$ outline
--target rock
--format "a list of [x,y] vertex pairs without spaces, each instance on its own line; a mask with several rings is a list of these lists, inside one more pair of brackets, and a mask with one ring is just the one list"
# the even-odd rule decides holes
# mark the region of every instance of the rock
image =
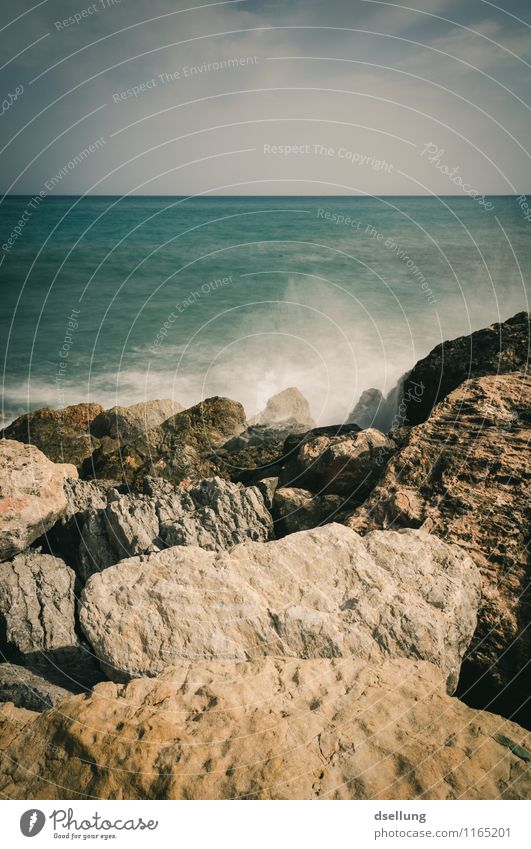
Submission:
[[163,479],[145,478],[143,493],[121,493],[114,489],[107,490],[103,501],[102,488],[97,489],[93,483],[81,482],[95,491],[82,497],[77,495],[78,503],[84,505],[88,499],[98,507],[84,510],[72,517],[66,524],[55,526],[47,536],[52,553],[63,554],[75,569],[83,583],[93,574],[131,556],[148,553],[176,545],[195,545],[210,550],[221,550],[247,540],[268,540],[272,537],[273,522],[260,491],[253,487],[246,487],[216,478],[204,480],[195,485],[175,487]]
[[269,478],[264,478],[257,482],[256,487],[261,493],[267,510],[270,512],[272,511],[274,497],[278,484],[278,477],[267,477]]
[[402,392],[402,400],[404,404],[404,423],[412,425],[421,423],[429,417],[434,406],[465,381],[471,378],[524,371],[529,360],[530,314],[522,311],[506,321],[438,345],[423,359],[419,361],[405,379]]
[[51,683],[41,676],[24,667],[8,663],[0,663],[0,702],[11,702],[19,708],[25,708],[32,711],[42,711],[53,707],[66,698],[73,694],[68,691]]
[[176,484],[189,480],[195,480],[216,475],[226,478],[230,476],[222,460],[216,456],[216,449],[245,429],[247,424],[243,407],[237,402],[216,396],[198,404],[171,417],[130,443],[125,444],[106,438],[90,460],[85,463],[83,470],[86,477],[97,476],[124,482],[141,489],[142,481],[146,476],[162,477]]
[[73,466],[54,464],[38,448],[12,440],[1,440],[0,445],[0,559],[6,559],[23,550],[56,522],[66,509],[67,501],[63,488],[64,477],[78,475]]
[[315,496],[309,491],[298,488],[281,487],[276,489],[272,507],[275,520],[275,528],[277,537],[296,532],[310,529],[332,521],[340,521],[343,517],[341,512],[344,505],[344,500],[341,496],[335,495]]
[[400,659],[369,667],[350,657],[337,659],[264,658],[242,664],[205,662],[166,671],[159,679],[138,679],[123,687],[104,682],[86,697],[74,696],[62,702],[59,709],[36,715],[2,704],[0,711],[0,793],[11,799],[337,799],[443,800],[456,799],[527,799],[531,793],[529,767],[524,757],[531,749],[531,737],[521,727],[488,712],[476,712],[445,693],[441,672],[429,663]]
[[0,623],[6,643],[2,648],[3,653],[11,647],[24,655],[33,655],[40,652],[75,646],[77,642],[74,624],[74,573],[62,560],[33,550],[29,550],[10,561],[0,564]]
[[82,403],[57,410],[47,407],[30,412],[16,419],[0,434],[5,438],[36,446],[51,460],[57,463],[70,463],[78,467],[89,457],[100,442],[89,434],[89,428],[92,421],[103,409],[99,404],[89,403]]
[[182,411],[184,407],[177,402],[169,399],[142,402],[128,406],[116,406],[108,410],[103,411],[97,415],[91,423],[90,430],[93,435],[100,438],[105,436],[124,442],[128,442],[142,436],[148,431],[157,426],[167,419]]
[[[333,428],[320,428],[308,432],[297,444],[294,437],[285,442],[286,462],[281,474],[282,486],[302,487],[319,494],[336,494],[354,499],[358,503],[364,500],[382,473],[389,455],[394,448],[394,443],[383,434],[372,428],[364,430],[345,430],[347,426],[343,426],[337,434]],[[290,446],[294,444],[294,449],[290,452]]]
[[362,429],[373,427],[383,431],[385,429],[375,423],[383,407],[385,400],[380,390],[375,388],[371,388],[363,391],[354,408],[348,418],[347,423],[352,423],[356,424]]
[[240,435],[231,439],[216,451],[218,458],[223,461],[231,479],[236,482],[241,482],[247,485],[256,484],[261,480],[279,476],[286,458],[284,447],[287,438],[295,434],[303,434],[307,432],[307,428],[294,420],[288,420],[280,424],[274,425],[254,425],[248,428]]
[[192,547],[175,547],[154,554],[132,558],[91,577],[81,595],[79,614],[81,627],[109,677],[116,681],[142,675],[154,676],[170,665],[200,659],[244,660],[266,655],[312,657],[353,656],[378,663],[385,656],[418,656],[440,665],[447,677],[450,690],[456,686],[461,657],[467,647],[475,627],[479,592],[479,576],[470,559],[460,550],[422,532],[374,533],[364,539],[337,523],[268,543],[247,542],[219,554]]
[[265,409],[250,420],[250,424],[255,425],[272,425],[281,423],[289,420],[303,426],[307,429],[315,427],[315,423],[311,416],[310,407],[308,402],[302,393],[295,387],[290,387],[278,393],[270,398],[267,403]]
[[531,578],[529,559],[526,547],[529,524],[529,466],[527,462],[530,436],[531,379],[519,373],[485,377],[465,382],[436,407],[427,421],[406,431],[405,444],[391,459],[379,483],[365,503],[349,518],[348,525],[361,533],[376,529],[421,527],[449,542],[458,543],[472,558],[482,573],[483,593],[477,630],[467,660],[469,686],[474,679],[489,687],[488,695],[502,694],[496,709],[511,713],[526,701],[527,684],[517,677],[529,658],[531,646],[531,631],[526,626],[529,621],[530,603],[526,590]]

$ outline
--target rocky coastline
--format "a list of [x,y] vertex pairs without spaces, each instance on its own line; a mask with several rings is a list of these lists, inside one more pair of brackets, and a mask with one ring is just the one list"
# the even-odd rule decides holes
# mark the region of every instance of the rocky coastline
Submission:
[[306,400],[294,386],[278,394],[250,421],[239,402],[214,396],[186,409],[171,399],[106,409],[95,403],[29,412],[4,429],[0,443],[0,792],[9,798],[196,799],[518,799],[531,798],[529,535],[531,380],[528,373],[530,314],[520,313],[506,321],[438,346],[406,374],[386,399],[376,388],[365,391],[346,422],[317,428]]

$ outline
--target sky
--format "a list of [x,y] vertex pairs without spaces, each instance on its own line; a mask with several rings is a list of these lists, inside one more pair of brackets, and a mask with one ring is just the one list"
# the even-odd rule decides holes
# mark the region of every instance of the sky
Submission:
[[531,193],[531,5],[528,0],[429,0],[398,3],[371,0],[239,0],[211,3],[188,0],[94,0],[9,0],[0,11],[2,83],[0,183],[3,194],[167,194],[430,195]]

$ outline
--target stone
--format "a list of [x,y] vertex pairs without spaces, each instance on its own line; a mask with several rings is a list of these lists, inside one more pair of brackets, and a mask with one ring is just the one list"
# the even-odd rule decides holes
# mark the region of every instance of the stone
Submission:
[[185,408],[177,402],[170,399],[163,399],[137,403],[126,407],[122,406],[117,406],[99,413],[91,423],[90,430],[93,435],[100,438],[107,437],[124,442],[128,442],[142,436],[147,432],[181,411]]
[[0,445],[0,559],[7,559],[22,551],[48,529],[52,527],[67,508],[67,500],[63,487],[64,477],[77,476],[77,472],[73,466],[52,463],[37,447],[12,440],[1,440]]
[[308,429],[315,427],[315,422],[312,418],[309,403],[302,393],[295,387],[290,387],[276,394],[269,399],[264,410],[259,413],[249,421],[251,425],[272,425],[281,423],[290,420],[295,423],[302,425]]
[[411,425],[419,424],[428,419],[434,407],[466,380],[491,375],[499,375],[517,371],[524,371],[529,361],[530,329],[530,313],[521,312],[504,322],[492,325],[468,335],[439,344],[423,359],[419,361],[405,379],[402,390],[402,402],[404,406],[404,423]]
[[200,659],[245,660],[265,655],[312,657],[353,656],[375,662],[389,656],[416,656],[434,662],[444,670],[450,691],[456,687],[461,658],[474,632],[479,595],[479,575],[468,555],[421,531],[375,533],[363,538],[342,525],[332,524],[292,535],[271,543],[247,542],[223,552],[209,552],[195,547],[176,547],[126,560],[90,577],[80,597],[79,616],[81,627],[107,675],[116,681],[143,675],[155,676],[170,665]]
[[331,521],[342,521],[344,508],[344,500],[341,496],[335,495],[315,496],[307,490],[299,488],[280,487],[275,490],[272,509],[275,522],[276,537],[313,528]]
[[68,690],[53,684],[40,675],[36,674],[27,668],[9,663],[0,663],[0,702],[11,702],[18,707],[33,711],[43,711],[55,706],[60,702],[72,695]]
[[[304,488],[318,494],[335,494],[354,499],[358,503],[365,499],[381,475],[390,454],[394,449],[394,443],[382,433],[372,428],[364,430],[348,430],[346,425],[337,433],[331,428],[320,428],[308,432],[297,444],[294,436],[285,443],[286,461],[281,474],[282,486]],[[293,451],[288,451],[293,444]]]
[[528,688],[523,671],[530,655],[531,633],[529,627],[530,601],[526,590],[531,580],[530,562],[526,546],[530,514],[529,505],[530,469],[526,463],[531,435],[531,380],[525,373],[483,377],[465,382],[436,407],[427,421],[402,433],[402,446],[389,462],[381,479],[365,503],[352,514],[347,524],[362,534],[377,529],[421,527],[449,542],[459,544],[471,557],[482,573],[483,593],[477,630],[465,663],[469,688],[477,680],[484,689],[487,702],[500,693],[497,709],[511,714],[526,701]]
[[0,436],[9,439],[36,446],[52,461],[58,463],[69,463],[79,467],[93,452],[100,442],[89,434],[90,423],[103,409],[99,404],[89,403],[81,403],[56,410],[47,407],[36,410],[21,416],[4,429]]
[[129,443],[124,443],[105,437],[93,456],[84,464],[83,473],[85,477],[101,477],[125,483],[140,490],[145,476],[163,477],[176,485],[184,481],[193,481],[217,475],[227,479],[229,475],[224,463],[216,454],[216,450],[231,438],[242,432],[247,426],[244,409],[240,403],[216,396],[176,414]]
[[531,736],[514,723],[487,712],[475,711],[445,693],[443,676],[434,665],[414,660],[389,660],[371,667],[351,657],[331,659],[264,658],[244,663],[200,662],[168,670],[158,679],[137,679],[124,686],[108,682],[97,685],[91,694],[65,699],[56,710],[37,714],[0,704],[0,791],[3,797],[24,800],[52,799],[169,800],[230,799],[344,799],[401,800],[528,799],[531,793],[529,764],[525,759],[531,748]]
[[77,642],[74,621],[74,572],[60,559],[31,550],[18,555],[12,561],[0,563],[0,623],[5,644],[1,647],[4,654],[6,648],[12,647],[23,655],[28,655],[75,646]]
[[347,419],[347,423],[352,423],[356,424],[362,429],[374,427],[380,431],[385,429],[376,424],[377,419],[383,407],[385,400],[380,390],[375,388],[370,388],[363,391],[355,406]]
[[175,545],[194,545],[210,550],[221,550],[247,540],[269,540],[273,532],[273,521],[260,490],[216,478],[203,480],[194,485],[175,487],[164,479],[145,478],[143,493],[124,493],[112,488],[103,493],[103,488],[87,482],[77,482],[93,488],[93,492],[77,496],[78,503],[83,507],[88,500],[95,505],[76,514],[64,525],[55,526],[47,536],[50,550],[65,557],[84,583],[89,576],[131,556],[157,551]]
[[249,427],[239,435],[229,440],[216,452],[219,459],[223,461],[231,480],[249,485],[258,484],[260,480],[279,476],[286,458],[284,447],[287,438],[295,434],[303,434],[307,433],[307,427],[294,420],[287,420],[279,424],[273,425],[253,425]]

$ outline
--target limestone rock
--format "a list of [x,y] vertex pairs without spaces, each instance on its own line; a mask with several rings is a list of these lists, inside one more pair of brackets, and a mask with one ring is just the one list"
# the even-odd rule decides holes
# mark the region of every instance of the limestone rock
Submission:
[[128,442],[142,436],[147,432],[184,409],[182,405],[170,399],[163,399],[137,403],[126,407],[122,406],[117,406],[99,413],[91,423],[90,430],[93,435],[101,438],[105,436],[124,442]]
[[311,416],[310,406],[307,400],[301,392],[295,387],[290,387],[276,394],[269,399],[264,410],[257,414],[254,418],[250,420],[250,424],[261,425],[272,425],[281,423],[290,420],[303,426],[307,429],[315,427],[315,423]]
[[531,748],[531,736],[517,725],[488,712],[477,712],[445,694],[441,672],[428,663],[401,659],[370,667],[350,657],[337,659],[266,658],[241,664],[204,662],[169,670],[157,679],[137,679],[125,687],[103,682],[87,697],[74,696],[62,702],[59,709],[36,715],[3,704],[0,710],[0,793],[13,799],[381,799],[398,800],[431,799],[527,799],[531,791],[529,764],[524,758]]
[[74,573],[62,560],[33,550],[17,555],[12,561],[0,563],[0,622],[7,645],[26,655],[73,646],[78,644],[74,626]]
[[173,416],[129,443],[124,443],[104,437],[100,447],[84,466],[84,476],[89,477],[101,477],[124,482],[141,489],[142,481],[146,476],[162,477],[176,484],[186,481],[217,475],[228,479],[229,474],[223,462],[216,454],[216,450],[231,438],[242,432],[247,426],[244,409],[238,402],[215,396]]
[[[281,476],[282,485],[308,489],[317,494],[336,494],[351,498],[358,502],[363,501],[381,475],[389,455],[394,450],[394,443],[382,433],[372,428],[361,431],[353,425],[335,429],[329,428],[320,428],[310,431],[296,444],[296,436],[285,441],[286,460]],[[290,451],[290,446],[294,444],[294,450]]]
[[57,463],[70,463],[78,467],[91,455],[100,442],[89,434],[90,423],[103,409],[99,404],[89,403],[81,403],[57,410],[47,407],[22,415],[9,425],[1,434],[4,438],[36,446],[51,460]]
[[344,510],[344,499],[340,496],[336,495],[314,496],[310,491],[299,488],[281,487],[276,489],[272,507],[275,520],[276,535],[279,536],[313,528],[331,521],[340,521]]
[[380,528],[421,527],[449,542],[457,543],[470,555],[481,571],[483,588],[478,627],[466,664],[474,678],[491,687],[490,699],[495,692],[505,691],[497,709],[512,712],[525,702],[527,687],[522,673],[530,655],[531,637],[529,622],[530,602],[526,590],[531,578],[529,558],[526,546],[529,523],[529,491],[531,474],[527,460],[531,435],[531,380],[527,375],[517,373],[485,377],[465,382],[436,407],[428,420],[404,433],[405,444],[391,459],[381,480],[368,499],[349,519],[348,525],[361,533]]
[[178,546],[150,555],[131,558],[90,577],[81,596],[79,615],[81,627],[109,677],[118,680],[141,675],[155,676],[169,665],[204,658],[242,660],[267,655],[318,657],[353,656],[376,662],[387,656],[412,656],[426,659],[444,668],[450,691],[456,686],[461,657],[473,636],[479,599],[479,574],[466,554],[423,532],[373,533],[364,539],[342,525],[332,524],[269,543],[245,543],[220,553]]
[[68,465],[61,465],[53,463],[36,447],[12,440],[1,440],[0,445],[0,559],[6,559],[23,550],[56,522],[66,509],[67,501],[63,488],[65,476],[77,475],[75,468]]
[[67,690],[51,683],[41,676],[36,674],[27,668],[9,663],[0,663],[0,702],[11,702],[18,707],[34,711],[44,711],[54,706],[72,694]]
[[504,322],[496,324],[450,341],[446,341],[437,346],[423,359],[419,361],[405,379],[402,392],[405,403],[405,423],[412,425],[425,421],[430,415],[433,407],[467,379],[525,370],[529,360],[530,332],[530,313],[522,312]]

